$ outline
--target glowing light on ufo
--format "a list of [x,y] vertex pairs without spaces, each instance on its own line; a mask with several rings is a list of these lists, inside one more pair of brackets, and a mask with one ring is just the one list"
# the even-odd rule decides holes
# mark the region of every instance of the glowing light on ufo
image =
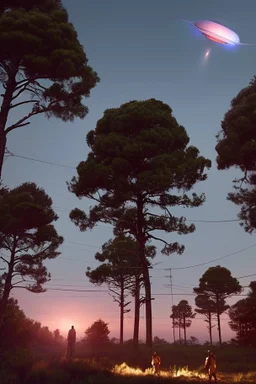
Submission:
[[207,50],[204,57],[205,57],[205,59],[209,56],[210,52],[210,50]]
[[241,43],[238,34],[230,29],[219,23],[213,21],[207,20],[201,20],[194,22],[187,20],[182,20],[191,24],[201,32],[207,39],[220,44],[225,45],[242,46],[240,45],[247,46],[256,46],[256,44],[253,44]]
[[202,64],[205,65],[206,65],[207,62],[209,58],[211,51],[211,49],[207,49],[204,53],[204,54],[202,58]]

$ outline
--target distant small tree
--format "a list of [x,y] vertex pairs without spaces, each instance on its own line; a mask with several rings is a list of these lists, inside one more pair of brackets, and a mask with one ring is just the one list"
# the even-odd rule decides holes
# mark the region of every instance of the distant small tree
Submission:
[[[95,254],[95,259],[103,264],[92,271],[89,267],[87,270],[86,275],[90,280],[91,283],[98,285],[105,283],[107,284],[111,295],[120,308],[120,343],[123,343],[124,314],[130,311],[127,307],[132,301],[125,301],[131,293],[134,298],[134,333],[133,338],[135,344],[138,344],[140,311],[140,307],[144,302],[143,298],[140,295],[140,290],[143,283],[142,278],[142,270],[137,255],[137,245],[135,240],[130,236],[119,234],[114,239],[110,240],[102,246],[102,251]],[[156,251],[154,246],[146,246],[146,254],[147,258],[154,258]]]
[[60,333],[59,329],[56,329],[53,333],[53,337],[55,342],[58,342],[56,343],[60,344],[64,342],[64,338],[63,337]]
[[[3,252],[0,257],[0,260],[7,266],[7,271],[2,275],[3,283],[3,289],[0,312],[0,320],[3,320],[11,290],[14,288],[24,288],[31,292],[37,293],[44,292],[43,284],[50,280],[51,277],[44,265],[44,261],[55,258],[59,255],[58,248],[63,242],[63,238],[58,235],[56,230],[52,223],[59,218],[52,209],[52,200],[43,189],[41,189],[33,183],[25,183],[11,190],[6,189],[0,193],[0,244]],[[19,279],[15,281],[14,278]]]
[[115,337],[114,337],[110,339],[110,343],[114,344],[118,344],[119,343],[119,339]]
[[186,329],[191,326],[192,320],[196,315],[197,314],[193,313],[192,308],[189,304],[187,300],[182,300],[178,303],[177,307],[178,307],[179,316],[182,328],[183,328],[184,336],[184,342],[185,346],[187,344],[187,340]]
[[198,295],[203,294],[207,295],[210,299],[214,301],[216,307],[215,311],[217,316],[218,327],[219,337],[219,342],[221,346],[222,342],[221,331],[220,315],[230,307],[225,303],[225,299],[234,294],[240,293],[243,289],[236,278],[232,277],[231,272],[227,269],[218,265],[219,266],[209,268],[202,276],[199,281],[199,287],[194,288],[194,292]]
[[165,340],[166,339],[160,338],[157,336],[155,336],[153,340],[153,344],[158,345],[165,345],[169,343]]
[[129,295],[129,291],[133,284],[133,278],[136,266],[132,259],[135,259],[133,243],[135,242],[132,239],[121,236],[111,240],[110,240],[102,246],[102,252],[97,252],[95,256],[96,260],[103,263],[92,271],[88,266],[86,274],[92,284],[100,285],[106,283],[108,286],[109,291],[115,302],[117,302],[120,308],[120,344],[123,344],[124,320],[124,314],[131,311],[127,308],[132,301],[125,301]]
[[[24,328],[24,324],[26,320],[26,317],[24,313],[20,308],[18,304],[18,301],[12,298],[9,298],[7,304],[5,308],[5,322],[1,325],[0,330],[0,349],[2,353],[2,349],[7,350],[17,347],[29,347],[31,340],[30,335],[27,335]],[[0,305],[2,300],[0,299]]]
[[237,343],[241,346],[247,344],[249,336],[251,329],[250,317],[248,303],[246,299],[241,299],[233,305],[230,308],[228,313],[230,318],[229,325],[232,330],[237,333],[236,334],[237,338],[235,339]]
[[187,340],[188,345],[199,345],[199,341],[198,338],[197,338],[193,336],[192,335],[188,341]]
[[96,321],[85,331],[85,335],[84,342],[98,348],[104,345],[109,342],[109,336],[110,330],[109,332],[108,324],[103,321],[103,320],[100,319]]
[[[216,303],[212,300],[210,298],[207,294],[203,293],[205,294],[200,294],[196,296],[195,301],[195,303],[198,308],[195,309],[195,312],[204,316],[205,316],[205,320],[203,320],[207,323],[207,327],[209,331],[210,343],[211,346],[212,344],[212,328],[216,326],[212,324],[213,315],[216,313]],[[225,302],[221,304],[225,306]]]
[[229,314],[230,320],[229,325],[232,330],[236,333],[236,342],[240,345],[252,345],[256,346],[256,282],[251,282],[249,286],[250,288],[247,297],[235,303],[229,310]]
[[[172,307],[172,311],[170,317],[172,320],[172,326],[174,330],[174,336],[175,334],[175,328],[178,328],[179,342],[180,344],[181,342],[181,333],[182,323],[181,314],[178,306],[177,305],[173,305]],[[175,344],[175,340],[174,338],[174,342]]]

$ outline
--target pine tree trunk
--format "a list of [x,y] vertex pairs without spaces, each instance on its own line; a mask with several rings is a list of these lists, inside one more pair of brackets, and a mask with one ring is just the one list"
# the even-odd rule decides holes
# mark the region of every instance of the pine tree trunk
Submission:
[[217,320],[218,326],[219,342],[220,346],[222,345],[222,341],[221,328],[220,318],[219,303],[219,298],[217,294],[216,298],[217,308]]
[[137,234],[136,239],[138,243],[138,253],[142,268],[143,279],[145,288],[145,296],[146,318],[146,345],[151,348],[152,346],[152,311],[151,290],[151,286],[148,265],[147,260],[145,254],[145,250],[146,240],[144,230],[144,222],[145,220],[143,214],[143,200],[140,194],[137,198]]
[[139,331],[140,313],[140,277],[141,276],[137,275],[135,277],[135,298],[134,317],[134,324],[133,341],[134,345],[138,345],[139,339]]
[[241,321],[239,321],[239,325],[238,338],[239,346],[241,346],[242,342],[242,330]]
[[184,334],[184,341],[185,345],[187,345],[186,330],[186,318],[187,317],[183,316],[183,320]]
[[172,317],[172,321],[173,335],[173,341],[175,345],[176,342],[175,331],[174,320]]
[[8,117],[11,106],[13,95],[15,91],[16,85],[16,76],[17,70],[13,69],[12,71],[13,72],[8,74],[8,80],[6,84],[6,87],[1,108],[0,109],[0,181],[2,178],[2,174],[3,164],[7,140],[5,131]]
[[0,182],[2,178],[2,173],[4,158],[6,146],[6,136],[4,132],[2,131],[0,131]]
[[0,331],[5,319],[6,311],[10,294],[12,287],[12,278],[14,267],[15,258],[16,240],[14,240],[14,244],[13,245],[10,259],[8,267],[8,270],[5,281],[4,286],[2,298],[0,304]]
[[123,344],[123,340],[124,324],[124,290],[124,282],[123,278],[121,278],[120,291],[120,341],[119,339],[120,344]]
[[143,273],[145,288],[145,296],[146,316],[146,345],[151,348],[152,346],[152,311],[151,292],[151,287],[149,273],[149,271],[147,265],[144,269]]
[[208,313],[209,319],[209,330],[210,342],[211,347],[212,345],[212,316],[211,312]]
[[179,344],[181,344],[181,324],[180,311],[178,314],[178,318],[179,332]]

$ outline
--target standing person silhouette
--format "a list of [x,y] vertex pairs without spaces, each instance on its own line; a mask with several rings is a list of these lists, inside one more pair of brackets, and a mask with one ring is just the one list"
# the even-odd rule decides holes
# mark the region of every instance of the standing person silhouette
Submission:
[[68,333],[68,337],[67,338],[68,342],[67,349],[67,356],[68,358],[72,358],[74,355],[75,346],[76,340],[76,332],[74,328],[74,326],[72,326]]

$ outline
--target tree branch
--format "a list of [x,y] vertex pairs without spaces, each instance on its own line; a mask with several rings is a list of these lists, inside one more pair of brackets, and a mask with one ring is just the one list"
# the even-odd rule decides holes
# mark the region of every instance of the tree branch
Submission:
[[150,234],[148,234],[148,237],[153,239],[159,241],[163,242],[165,245],[169,245],[171,244],[162,239],[154,236]]
[[17,94],[12,97],[12,101],[18,98],[24,91],[28,90],[27,87],[29,84],[29,82],[27,82],[27,83],[24,87],[24,85],[17,87],[16,87],[15,91],[18,91]]
[[15,83],[18,85],[16,86],[15,90],[18,90],[22,88],[23,86],[24,88],[24,84],[25,82],[26,86],[30,83],[30,80],[26,79],[22,79],[24,80],[21,80]]
[[[17,283],[18,284],[26,282],[23,280],[21,280],[15,283],[12,283],[12,287],[16,287]],[[25,288],[25,287],[24,286],[24,288]]]
[[16,286],[14,288],[28,289],[27,288],[26,286]]
[[20,106],[30,103],[38,103],[41,101],[37,100],[26,100],[28,101],[24,101],[13,105],[11,105],[10,109]]
[[1,259],[9,265],[9,262],[2,256],[0,256],[0,260]]
[[28,123],[22,124],[31,117],[39,114],[44,113],[50,110],[50,108],[52,105],[50,104],[47,108],[43,108],[40,110],[35,111],[37,112],[31,112],[27,115],[21,119],[16,123],[10,126],[5,130],[5,134],[7,134],[11,131],[19,127],[30,124]]
[[[17,277],[15,276],[20,276],[20,273],[16,272],[12,274],[12,278]],[[24,278],[23,279],[24,281]]]
[[120,307],[121,303],[120,299],[119,301],[118,298],[114,297],[116,296],[110,295],[113,299],[115,303],[116,301]]
[[1,247],[4,248],[5,247],[7,249],[11,252],[12,252],[12,246],[8,243],[6,239],[4,239],[3,242],[4,247]]
[[0,62],[0,67],[6,72],[7,72],[5,66],[1,63]]
[[120,294],[114,290],[114,289],[109,286],[110,287],[108,287],[110,292],[111,292],[117,296],[120,296]]
[[30,88],[26,88],[26,90],[32,93],[38,97],[38,90],[37,90]]
[[150,216],[158,218],[162,218],[164,215],[159,216],[161,215],[159,215],[153,214],[149,212],[147,212],[146,215],[150,215]]
[[20,248],[15,251],[15,254],[22,252],[25,252],[23,251],[28,252],[29,249],[31,249],[32,245],[28,245],[24,248]]

